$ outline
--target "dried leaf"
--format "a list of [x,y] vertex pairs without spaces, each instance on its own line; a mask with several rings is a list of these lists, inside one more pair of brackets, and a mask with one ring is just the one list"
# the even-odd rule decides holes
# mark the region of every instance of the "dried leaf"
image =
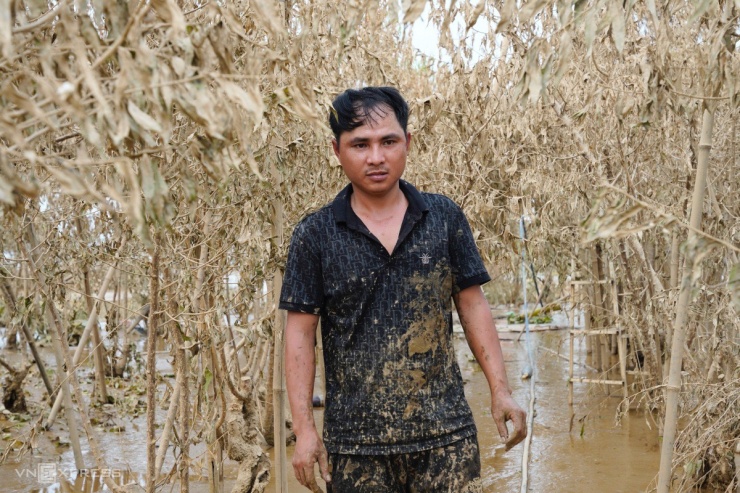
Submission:
[[730,292],[732,296],[736,311],[740,311],[740,264],[736,264],[731,268],[728,281],[728,285]]
[[[404,11],[403,23],[409,24],[415,22],[422,14],[425,8],[427,1],[425,0],[403,0],[403,13]],[[485,0],[481,0],[482,3]]]
[[161,133],[162,129],[158,122],[142,110],[130,99],[127,104],[127,109],[129,114],[138,125],[146,130]]
[[653,20],[653,25],[656,29],[659,25],[659,21],[656,8],[655,0],[646,0],[646,3]]
[[548,0],[530,0],[523,5],[519,12],[519,19],[521,23],[526,23],[543,8],[548,4]]
[[4,58],[10,58],[12,55],[12,30],[13,22],[11,14],[12,10],[12,0],[0,0],[0,52]]
[[275,0],[252,0],[250,4],[261,23],[265,29],[278,38],[282,38],[286,36],[285,26],[282,21],[282,16],[279,12]]
[[622,53],[625,41],[625,24],[624,13],[621,5],[616,2],[611,2],[610,5],[611,29],[611,35],[618,53]]
[[172,25],[176,32],[180,33],[184,33],[186,28],[186,21],[183,13],[174,0],[151,0],[152,7],[163,20]]
[[85,185],[83,177],[75,171],[60,167],[55,167],[49,166],[46,169],[56,180],[64,192],[74,197],[82,199],[87,197],[88,193],[88,187]]
[[262,98],[257,88],[253,86],[249,86],[246,90],[234,83],[225,79],[221,78],[217,81],[228,97],[234,102],[238,104],[250,114],[251,113],[255,129],[261,124],[262,118],[265,108]]
[[8,182],[5,179],[1,174],[0,176],[0,201],[12,207],[15,206],[15,199],[13,193],[14,187]]
[[552,79],[553,85],[557,85],[565,74],[567,70],[571,65],[571,59],[573,55],[573,43],[570,35],[566,30],[561,37],[560,41],[560,45],[558,53],[558,64]]
[[468,31],[477,23],[478,19],[484,10],[486,5],[486,0],[478,0],[478,3],[470,14],[470,16],[466,20],[466,32]]
[[496,27],[496,33],[500,33],[503,32],[511,26],[511,21],[513,17],[516,7],[516,0],[504,0],[503,5],[500,10],[500,18],[498,23]]

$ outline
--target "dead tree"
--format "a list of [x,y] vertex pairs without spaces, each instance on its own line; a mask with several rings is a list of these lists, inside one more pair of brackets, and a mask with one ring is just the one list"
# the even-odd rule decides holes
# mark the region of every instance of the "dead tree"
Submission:
[[35,364],[32,362],[23,365],[22,369],[18,370],[0,357],[0,364],[8,370],[9,374],[4,383],[3,406],[12,412],[17,413],[27,412],[27,407],[22,385],[30,369]]
[[257,406],[252,380],[247,378],[242,384],[239,395],[235,395],[234,388],[229,394],[229,401],[226,418],[227,438],[227,450],[229,458],[240,463],[238,477],[230,493],[262,493],[265,489],[270,478],[270,460],[260,444],[262,438],[259,429],[260,425],[256,410]]

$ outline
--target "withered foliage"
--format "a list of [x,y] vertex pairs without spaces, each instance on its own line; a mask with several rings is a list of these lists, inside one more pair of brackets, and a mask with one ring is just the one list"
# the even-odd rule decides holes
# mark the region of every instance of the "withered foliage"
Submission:
[[[263,370],[265,358],[249,356],[272,338],[273,278],[285,260],[288,234],[300,217],[330,200],[345,183],[332,153],[326,120],[333,97],[344,88],[366,85],[398,86],[411,103],[413,147],[406,177],[422,189],[449,195],[466,209],[484,257],[499,270],[516,272],[519,216],[530,217],[529,253],[552,286],[564,286],[569,275],[595,279],[613,267],[621,295],[620,324],[629,332],[635,363],[644,371],[629,390],[660,417],[663,407],[663,382],[684,256],[700,258],[690,313],[682,411],[688,416],[674,458],[680,491],[701,483],[724,489],[732,482],[734,441],[740,433],[739,317],[740,171],[736,150],[738,83],[738,6],[726,0],[624,2],[620,0],[441,1],[198,1],[0,0],[0,191],[3,261],[21,301],[39,293],[19,245],[35,237],[39,271],[45,274],[44,300],[68,315],[84,305],[84,271],[89,271],[94,292],[118,252],[117,303],[108,307],[109,346],[118,344],[117,328],[149,300],[150,257],[156,248],[161,259],[161,336],[195,356],[178,369],[202,384],[205,373],[215,384],[192,387],[198,393],[216,392],[213,399],[197,399],[188,426],[204,427],[207,435],[225,416],[217,393],[230,392],[225,380],[240,355]],[[685,242],[703,109],[715,115],[701,243],[679,251]],[[427,21],[440,33],[437,59],[414,51],[410,27],[427,7]],[[231,273],[238,273],[237,286],[224,282]],[[272,380],[259,374],[266,389]]]

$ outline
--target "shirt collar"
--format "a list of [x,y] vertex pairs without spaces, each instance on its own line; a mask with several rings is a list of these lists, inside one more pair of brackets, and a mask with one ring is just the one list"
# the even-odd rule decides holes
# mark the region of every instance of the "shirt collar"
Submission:
[[[409,203],[407,214],[415,218],[420,218],[423,214],[429,210],[428,204],[421,193],[411,184],[403,180],[399,180],[399,186]],[[352,184],[350,183],[337,195],[332,204],[335,221],[339,223],[351,221],[357,217],[352,209],[350,199],[353,192]]]

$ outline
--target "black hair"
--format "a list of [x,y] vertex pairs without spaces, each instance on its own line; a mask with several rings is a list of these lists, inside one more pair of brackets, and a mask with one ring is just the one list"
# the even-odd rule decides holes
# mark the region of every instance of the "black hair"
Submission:
[[406,134],[409,114],[409,106],[397,89],[393,87],[366,87],[358,90],[348,89],[342,93],[333,101],[329,116],[329,123],[337,141],[339,141],[341,133],[351,131],[365,124],[374,122],[376,117],[386,115],[385,107],[392,110],[404,132]]

